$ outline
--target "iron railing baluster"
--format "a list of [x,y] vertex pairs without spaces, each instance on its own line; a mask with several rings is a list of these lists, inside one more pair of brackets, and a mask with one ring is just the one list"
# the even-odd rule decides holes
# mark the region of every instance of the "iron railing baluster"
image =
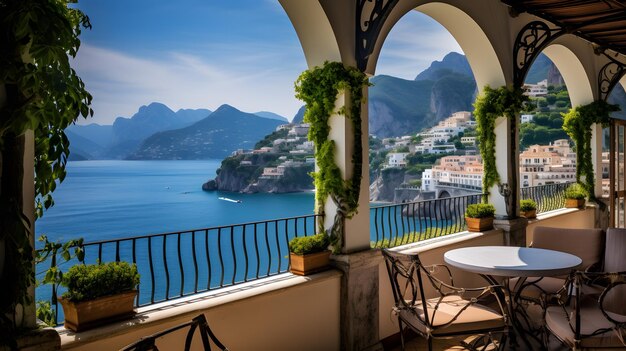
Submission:
[[192,241],[192,255],[194,267],[194,293],[198,293],[198,275],[199,275],[198,271],[198,267],[196,255],[196,242],[195,244],[196,236],[196,232],[192,231],[191,239]]
[[163,253],[163,261],[166,283],[165,300],[169,300],[170,282],[170,276],[167,261],[167,235],[164,235],[163,238],[162,255]]

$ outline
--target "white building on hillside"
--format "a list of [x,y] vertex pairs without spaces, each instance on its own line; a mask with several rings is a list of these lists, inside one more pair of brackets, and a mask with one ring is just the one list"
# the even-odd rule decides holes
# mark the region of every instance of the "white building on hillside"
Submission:
[[410,154],[409,153],[401,152],[393,152],[395,153],[390,153],[387,155],[388,161],[388,167],[399,167],[401,168],[406,167],[406,156]]
[[525,92],[525,94],[531,97],[537,97],[546,96],[548,92],[547,87],[548,86],[547,79],[545,79],[535,84],[524,84],[523,88]]

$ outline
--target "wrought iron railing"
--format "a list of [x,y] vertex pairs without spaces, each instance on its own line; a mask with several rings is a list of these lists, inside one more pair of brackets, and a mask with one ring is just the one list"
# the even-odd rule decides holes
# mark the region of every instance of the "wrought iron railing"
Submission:
[[451,234],[465,230],[464,212],[469,204],[480,202],[485,194],[475,194],[463,196],[438,199],[372,207],[370,211],[371,231],[371,246],[375,248],[396,246]]
[[[288,241],[294,237],[315,235],[319,215],[310,215],[193,230],[83,243],[84,263],[89,264],[98,262],[123,261],[135,263],[141,276],[138,296],[135,302],[136,306],[144,306],[212,290],[282,273],[289,269],[288,248]],[[56,300],[56,295],[64,292],[51,285],[38,286],[37,299],[49,300],[56,314],[55,320],[59,322],[59,307]],[[50,259],[38,265],[37,269],[39,278],[54,262]],[[74,259],[64,264],[68,266],[79,262]]]
[[574,182],[568,182],[566,183],[551,184],[531,187],[521,188],[520,191],[520,199],[533,199],[537,204],[537,213],[540,213],[555,210],[564,207],[565,199],[565,189]]

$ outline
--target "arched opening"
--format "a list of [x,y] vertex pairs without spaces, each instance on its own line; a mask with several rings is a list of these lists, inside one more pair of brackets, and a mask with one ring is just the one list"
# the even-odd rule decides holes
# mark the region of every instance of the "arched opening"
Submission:
[[[505,84],[505,77],[495,50],[484,31],[472,17],[461,9],[448,4],[438,3],[427,3],[405,11],[401,18],[392,18],[389,27],[381,36],[385,40],[370,57],[369,71],[375,71],[379,74],[373,77],[369,93],[369,132],[375,137],[370,139],[370,177],[373,185],[384,186],[383,182],[377,182],[376,169],[402,154],[406,174],[402,181],[411,181],[414,177],[421,182],[422,193],[420,200],[439,196],[435,185],[440,182],[455,184],[467,190],[461,194],[480,192],[482,168],[476,147],[475,124],[471,116],[474,100],[478,90],[484,85],[499,86]],[[432,168],[439,158],[454,157],[438,166],[454,168],[452,176],[442,176],[442,172],[433,172]],[[425,52],[441,51],[444,44],[448,50],[418,70]],[[420,42],[420,38],[428,38],[431,46],[425,49]],[[376,191],[373,200],[378,201],[394,201],[376,197],[386,192]],[[467,166],[472,169],[471,175],[464,171]],[[402,75],[403,80],[393,75]]]

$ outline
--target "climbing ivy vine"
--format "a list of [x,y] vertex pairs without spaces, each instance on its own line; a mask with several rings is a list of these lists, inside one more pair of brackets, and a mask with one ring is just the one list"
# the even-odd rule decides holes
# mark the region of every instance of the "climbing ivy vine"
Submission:
[[568,113],[564,114],[563,128],[568,135],[574,142],[575,146],[577,167],[576,170],[576,176],[577,182],[582,184],[590,199],[595,199],[595,182],[594,169],[592,160],[591,145],[592,132],[591,127],[594,124],[600,124],[605,127],[608,125],[611,112],[619,111],[621,109],[616,105],[609,104],[603,100],[598,100],[586,105],[578,106],[571,109]]
[[0,291],[0,343],[13,343],[19,325],[15,318],[8,317],[15,311],[17,306],[32,303],[27,290],[34,282],[33,264],[34,260],[33,249],[30,243],[30,232],[31,224],[24,210],[24,203],[35,199],[23,199],[21,193],[23,182],[24,132],[33,129],[35,138],[35,187],[37,215],[41,216],[44,209],[54,205],[51,195],[59,181],[64,180],[66,160],[69,155],[69,142],[63,130],[80,116],[87,117],[93,115],[90,105],[92,97],[86,90],[83,82],[70,65],[69,57],[75,57],[80,45],[79,37],[83,28],[90,28],[89,19],[79,10],[68,5],[76,0],[0,0],[0,93],[5,100],[0,108],[0,146],[2,173],[2,186],[0,190],[0,239],[5,242],[4,268],[2,272],[3,287]]
[[495,155],[496,139],[495,130],[495,122],[498,117],[505,117],[511,119],[516,118],[516,114],[523,110],[528,97],[524,95],[522,89],[518,88],[503,86],[495,89],[485,86],[482,93],[478,96],[474,104],[475,109],[474,114],[477,124],[477,136],[480,142],[479,147],[480,152],[483,162],[483,191],[487,193],[493,185],[500,183],[500,177],[497,171]]
[[[362,154],[361,105],[363,101],[363,88],[370,84],[366,75],[354,67],[345,67],[341,62],[325,62],[323,66],[304,71],[295,82],[296,97],[305,102],[306,106],[304,121],[310,124],[308,138],[315,143],[316,158],[318,167],[318,172],[312,173],[316,189],[316,199],[317,213],[323,213],[326,200],[330,197],[338,208],[330,235],[335,253],[341,249],[344,232],[343,226],[345,218],[350,218],[357,212],[362,174]],[[339,168],[334,161],[335,153],[335,144],[333,140],[329,140],[330,126],[328,122],[334,111],[351,120],[354,134],[354,140],[352,160],[353,168],[351,178],[347,181],[343,179]],[[349,94],[350,100],[349,109],[343,107],[335,111],[337,96],[340,91],[345,91]],[[323,231],[322,223],[319,229]]]

